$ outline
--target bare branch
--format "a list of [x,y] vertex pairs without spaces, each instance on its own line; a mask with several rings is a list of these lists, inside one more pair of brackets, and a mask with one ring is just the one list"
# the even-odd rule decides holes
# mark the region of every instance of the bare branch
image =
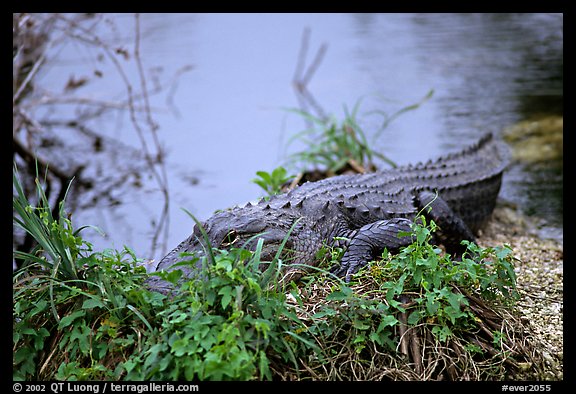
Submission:
[[[157,182],[164,198],[164,203],[160,217],[151,241],[151,251],[155,250],[158,238],[162,230],[164,230],[164,244],[166,244],[168,236],[169,212],[169,202],[168,179],[164,163],[163,152],[157,133],[158,126],[153,120],[151,116],[150,108],[146,85],[146,81],[140,55],[140,15],[135,13],[135,31],[134,56],[138,69],[139,76],[144,102],[146,121],[150,130],[156,150],[156,159],[160,166],[160,173],[156,172],[151,160],[149,160],[150,168],[156,176]],[[142,137],[140,141],[145,141]]]
[[[50,169],[58,180],[69,179],[68,174],[86,166],[82,179],[77,178],[74,184],[92,183],[92,177],[98,177],[98,193],[92,199],[86,197],[87,204],[94,206],[95,202],[108,198],[112,204],[116,200],[112,194],[122,188],[130,179],[137,188],[144,173],[149,174],[165,200],[158,217],[154,218],[150,254],[154,253],[161,238],[165,250],[168,237],[169,214],[169,188],[163,148],[158,133],[159,127],[152,114],[168,109],[151,107],[151,95],[168,91],[167,102],[171,111],[175,112],[173,97],[177,87],[178,79],[184,72],[191,70],[191,65],[181,68],[166,87],[155,75],[148,76],[141,57],[141,17],[137,14],[133,16],[134,24],[132,47],[118,47],[118,41],[105,40],[95,28],[98,23],[110,21],[102,15],[87,16],[82,14],[14,14],[13,28],[14,32],[13,131],[15,154],[31,166],[39,153],[44,156],[39,165],[44,166],[50,161]],[[98,52],[97,61],[107,61],[120,79],[124,96],[123,100],[107,100],[77,96],[75,90],[68,90],[65,96],[42,90],[42,86],[36,86],[35,79],[51,60],[47,48],[55,49],[51,53],[58,53],[58,45],[65,45],[71,41],[89,47],[94,47]],[[136,146],[127,146],[92,127],[89,122],[97,119],[107,111],[118,111],[120,121],[127,115],[132,129],[136,134]],[[54,149],[65,154],[69,146],[75,150],[94,149],[95,156],[85,160],[79,154],[72,158],[61,157],[57,154],[50,159]],[[77,138],[58,139],[65,128],[74,131],[76,136],[89,139],[88,144],[78,142]],[[58,105],[73,105],[75,110],[71,118],[63,117],[57,109]],[[122,159],[123,171],[109,174],[105,165]],[[103,140],[109,148],[108,155],[98,156]],[[135,67],[136,73],[128,73],[125,63],[129,59]],[[52,164],[52,160],[61,161],[61,168]],[[134,159],[124,162],[129,155],[133,155]],[[36,118],[40,112],[45,118]]]
[[306,72],[302,81],[303,86],[306,87],[320,64],[327,50],[327,44],[323,43],[320,47],[313,61],[308,68]]
[[307,51],[308,51],[308,47],[310,32],[310,28],[306,27],[304,30],[297,62],[297,66],[293,78],[293,82],[298,91],[300,88],[299,84],[302,82],[302,75],[304,70]]
[[[297,98],[299,102],[300,108],[303,112],[308,112],[308,108],[311,107],[320,119],[327,119],[325,112],[317,101],[308,89],[308,84],[322,61],[327,50],[327,44],[323,43],[317,52],[312,63],[306,69],[306,57],[309,45],[310,33],[310,29],[306,28],[303,33],[302,41],[294,77],[292,82],[295,89]],[[306,120],[308,127],[312,127],[310,121]]]
[[13,96],[13,105],[17,102],[20,97],[25,89],[29,84],[32,79],[36,74],[45,60],[45,56],[43,53],[42,56],[35,62],[33,67],[29,73],[27,75],[24,81],[22,82]]

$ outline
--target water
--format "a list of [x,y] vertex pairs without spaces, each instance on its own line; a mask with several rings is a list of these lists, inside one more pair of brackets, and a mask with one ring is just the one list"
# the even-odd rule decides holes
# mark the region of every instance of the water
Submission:
[[[288,138],[307,127],[302,118],[285,110],[299,105],[292,83],[306,27],[310,29],[308,65],[323,43],[328,48],[308,87],[324,111],[342,118],[344,104],[350,108],[362,98],[360,117],[366,130],[376,130],[382,118],[368,114],[374,110],[393,112],[421,100],[431,89],[435,94],[420,107],[397,118],[372,145],[399,164],[426,160],[468,145],[488,130],[499,134],[503,128],[540,114],[562,114],[563,78],[563,16],[553,14],[143,14],[140,19],[142,64],[146,70],[161,66],[166,87],[170,76],[187,67],[166,99],[166,95],[151,96],[151,106],[163,109],[153,115],[159,126],[158,136],[167,153],[166,168],[170,195],[169,230],[164,248],[150,249],[152,234],[164,201],[156,183],[145,172],[118,183],[115,196],[74,214],[76,225],[92,224],[100,227],[107,236],[84,232],[97,248],[130,246],[142,257],[157,258],[188,236],[194,223],[180,208],[187,209],[203,220],[215,211],[262,196],[260,189],[250,181],[258,170],[269,171],[284,163]],[[118,97],[123,85],[111,66],[94,60],[99,52],[68,45],[54,54],[53,66],[42,74],[41,83],[48,88],[61,87],[71,75],[92,74],[96,68],[106,76],[81,92],[92,97]],[[544,213],[555,237],[562,237],[561,175],[548,187],[530,187],[542,177],[540,173],[523,172],[523,166],[515,166],[510,180],[505,179],[502,196],[529,207],[532,214],[539,215],[538,207],[553,199],[556,209]],[[128,15],[107,16],[114,23],[100,23],[93,29],[128,50],[133,46],[134,17]],[[99,131],[139,150],[138,138],[126,115],[98,121]],[[120,170],[128,165],[106,156],[105,150],[99,156]],[[138,71],[127,61],[125,67],[130,78]],[[527,194],[535,195],[534,199],[518,199]],[[130,183],[137,183],[143,186],[131,188]]]

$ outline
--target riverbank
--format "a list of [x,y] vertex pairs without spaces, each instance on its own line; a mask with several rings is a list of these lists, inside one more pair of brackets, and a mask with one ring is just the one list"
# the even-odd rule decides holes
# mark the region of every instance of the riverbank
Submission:
[[533,219],[517,212],[512,206],[500,206],[493,212],[493,217],[479,237],[478,242],[481,246],[492,246],[506,243],[510,245],[517,260],[516,264],[517,284],[520,297],[515,310],[525,331],[529,333],[527,337],[538,354],[534,357],[541,365],[526,365],[528,379],[534,379],[535,368],[542,368],[543,372],[537,379],[554,380],[563,380],[563,243],[553,239],[541,239],[537,234],[536,226]]

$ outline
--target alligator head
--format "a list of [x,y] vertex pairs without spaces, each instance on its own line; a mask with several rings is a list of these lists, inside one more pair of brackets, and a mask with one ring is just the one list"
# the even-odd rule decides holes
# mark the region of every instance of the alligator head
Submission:
[[[263,239],[263,245],[261,256],[262,260],[267,261],[273,259],[283,241],[287,236],[290,230],[290,223],[285,219],[272,221],[268,218],[261,215],[248,213],[246,209],[235,209],[237,210],[219,212],[203,223],[202,227],[205,231],[207,238],[203,235],[198,223],[195,227],[192,236],[197,244],[205,251],[208,241],[212,248],[219,249],[240,248],[248,249],[254,251],[259,239]],[[286,245],[288,247],[292,247],[292,241],[288,239]]]
[[[241,208],[218,212],[203,223],[197,223],[191,235],[176,248],[162,259],[158,265],[157,270],[181,269],[184,277],[193,277],[202,271],[203,258],[210,265],[208,248],[218,249],[242,248],[254,251],[259,241],[263,241],[259,259],[263,262],[272,262],[284,242],[282,259],[290,259],[290,263],[300,262],[297,256],[307,256],[314,255],[316,251],[321,245],[321,241],[315,242],[318,237],[310,236],[308,226],[304,226],[297,220],[297,216],[291,209],[277,210],[267,209],[261,205],[249,205]],[[149,279],[148,283],[150,288],[164,293],[171,292],[171,284],[154,277]],[[291,265],[286,273],[291,280],[299,276],[297,266]],[[182,265],[172,268],[174,264],[196,258],[194,264]],[[265,269],[268,265],[263,263],[260,268]],[[192,253],[194,257],[182,257]]]

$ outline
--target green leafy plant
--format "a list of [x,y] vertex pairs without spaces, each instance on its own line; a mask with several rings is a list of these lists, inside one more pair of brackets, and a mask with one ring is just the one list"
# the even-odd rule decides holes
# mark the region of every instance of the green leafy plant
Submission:
[[111,368],[115,361],[137,344],[136,337],[141,330],[148,330],[152,328],[145,315],[149,315],[150,305],[143,301],[142,282],[146,276],[145,271],[131,250],[93,252],[92,245],[84,240],[78,233],[87,226],[75,230],[64,209],[65,200],[60,202],[58,217],[53,217],[40,182],[36,179],[38,207],[31,205],[23,194],[16,166],[13,171],[15,225],[29,232],[37,243],[31,252],[14,251],[15,258],[23,259],[24,265],[13,274],[13,379],[20,380],[49,378],[66,379],[106,379],[117,378],[122,372]]
[[49,275],[41,268],[30,266],[15,273],[13,289],[13,338],[14,350],[13,363],[15,380],[24,380],[48,378],[67,379],[116,379],[121,372],[111,368],[116,358],[131,350],[137,343],[136,338],[139,333],[152,328],[145,315],[150,308],[147,303],[142,303],[142,295],[140,291],[145,274],[144,268],[140,266],[132,251],[126,248],[123,252],[109,251],[88,254],[79,258],[76,263],[80,280],[60,280]]
[[[263,244],[260,239],[253,251],[241,249],[219,250],[208,246],[206,256],[189,255],[181,264],[204,265],[201,276],[184,279],[179,266],[169,272],[154,273],[174,284],[176,292],[165,295],[147,290],[144,282],[149,276],[131,249],[95,252],[66,218],[63,201],[59,219],[46,214],[47,205],[32,206],[18,194],[19,182],[15,174],[15,224],[32,230],[34,236],[51,238],[26,255],[15,250],[15,255],[28,260],[23,268],[13,274],[13,379],[18,380],[149,380],[266,380],[280,377],[291,379],[319,378],[330,379],[374,377],[374,369],[389,365],[398,370],[402,354],[409,355],[408,349],[460,348],[466,357],[484,359],[487,354],[508,354],[513,343],[499,322],[482,315],[478,299],[499,303],[511,303],[516,295],[513,259],[509,247],[483,248],[469,242],[461,260],[454,261],[429,241],[437,226],[422,219],[412,226],[413,243],[394,256],[387,252],[358,273],[348,285],[322,268],[334,264],[342,255],[341,248],[325,248],[318,256],[324,260],[317,269],[298,284],[281,285],[280,275],[286,263],[282,251],[284,243],[272,262],[261,261]],[[433,358],[428,352],[426,357],[409,357],[409,366]],[[58,250],[69,257],[70,268],[61,272],[62,260]],[[69,246],[47,253],[43,248],[61,244]],[[63,242],[71,236],[75,239],[69,244]]]
[[504,300],[515,294],[515,277],[510,247],[506,245],[496,248],[482,248],[470,242],[465,242],[467,249],[462,260],[451,260],[449,255],[443,254],[439,248],[431,244],[431,235],[437,228],[433,220],[427,228],[425,216],[420,216],[421,224],[414,222],[412,234],[415,238],[415,242],[405,248],[394,257],[384,256],[389,262],[380,268],[375,268],[379,275],[386,277],[393,276],[399,278],[394,281],[385,281],[381,287],[386,293],[387,300],[393,305],[400,306],[394,299],[405,292],[410,292],[418,296],[410,298],[415,304],[408,317],[408,324],[416,324],[421,321],[434,322],[438,324],[432,331],[441,340],[445,340],[452,332],[453,328],[466,329],[474,325],[474,316],[467,311],[468,301],[464,293],[457,289],[463,289],[470,292],[478,293],[484,298]]
[[[272,379],[271,364],[281,362],[291,363],[296,367],[299,357],[306,352],[318,350],[310,338],[297,332],[303,325],[286,301],[286,294],[278,285],[277,275],[282,264],[280,251],[273,262],[261,262],[262,240],[254,252],[240,249],[210,251],[210,266],[202,280],[198,278],[180,282],[181,270],[159,274],[181,288],[178,294],[172,297],[146,290],[144,281],[148,276],[133,252],[127,248],[122,252],[113,251],[93,252],[91,245],[76,235],[77,253],[69,253],[75,277],[57,273],[54,267],[62,258],[56,254],[54,259],[44,259],[45,252],[41,244],[32,255],[14,251],[16,255],[30,258],[31,262],[14,274],[13,283],[13,379],[20,380],[170,379],[239,380]],[[15,217],[15,223],[27,228],[37,225],[34,236],[42,235],[51,229],[50,237],[60,240],[70,232],[77,235],[70,221],[59,221],[45,214],[46,206],[25,209],[29,204],[20,197],[15,203],[25,208],[17,211],[37,215]],[[15,190],[20,188],[18,177],[14,175]],[[266,263],[269,267],[263,272],[259,269]]]
[[[369,358],[380,352],[400,352],[415,357],[413,348],[421,352],[422,343],[427,343],[432,350],[435,345],[430,338],[441,344],[454,343],[470,352],[470,357],[485,354],[485,349],[490,348],[494,352],[502,348],[501,343],[509,340],[497,321],[491,320],[495,316],[493,312],[488,313],[488,317],[481,315],[485,307],[477,297],[506,305],[512,303],[518,296],[514,286],[516,280],[510,246],[482,248],[473,243],[466,242],[467,249],[461,260],[454,260],[431,243],[431,236],[438,229],[434,222],[427,223],[423,216],[413,223],[411,233],[402,235],[411,235],[415,241],[395,255],[391,255],[385,250],[381,258],[371,263],[354,277],[358,284],[345,284],[327,277],[323,280],[333,283],[321,304],[311,317],[308,330],[320,339],[322,349],[331,348],[336,341],[340,347]],[[328,249],[324,254],[331,264],[336,263],[341,252]],[[474,332],[484,332],[488,338],[477,338]],[[417,331],[421,337],[415,340]],[[323,281],[317,278],[313,282]]]
[[[281,257],[285,242],[281,244],[273,261],[265,262],[260,259],[264,242],[260,238],[254,251],[237,248],[218,250],[208,246],[208,257],[202,257],[203,277],[195,277],[180,283],[181,270],[157,274],[179,288],[169,307],[157,313],[161,319],[159,336],[149,338],[144,347],[148,349],[126,361],[127,379],[148,379],[152,378],[175,379],[230,380],[271,379],[270,357],[293,363],[297,369],[298,356],[307,350],[319,351],[312,341],[296,332],[304,325],[286,303],[286,294],[279,285],[278,277],[283,263]],[[207,236],[200,222],[188,213],[195,220],[207,242]],[[198,257],[191,255],[190,264],[196,264]]]
[[[374,159],[378,158],[392,167],[396,167],[395,163],[386,156],[369,147],[374,144],[368,143],[367,136],[358,119],[358,114],[362,100],[358,100],[350,112],[344,105],[344,118],[341,122],[333,116],[326,118],[317,116],[299,109],[290,110],[301,116],[313,126],[296,134],[289,140],[288,145],[298,141],[305,144],[304,149],[289,156],[289,163],[301,166],[307,166],[311,165],[318,167],[330,174],[338,174],[348,167],[357,172],[364,172],[374,170]],[[434,94],[431,89],[424,98],[417,103],[404,107],[390,115],[383,110],[369,111],[369,115],[378,115],[383,119],[378,129],[372,137],[375,142],[380,135],[393,121],[403,114],[418,108]]]
[[262,263],[258,257],[262,245],[261,241],[254,253],[241,249],[215,251],[215,259],[206,277],[180,283],[178,277],[173,275],[169,279],[180,288],[168,307],[159,312],[160,326],[158,335],[147,339],[143,346],[143,352],[134,355],[124,364],[128,372],[126,379],[152,379],[246,380],[272,378],[270,364],[275,358],[296,364],[301,351],[314,347],[314,343],[295,332],[302,324],[286,302],[286,294],[269,287],[259,267]]
[[358,102],[350,113],[346,107],[344,120],[340,122],[334,117],[327,119],[318,117],[300,110],[293,111],[303,117],[314,126],[296,134],[292,137],[288,144],[292,143],[297,140],[305,144],[305,149],[291,155],[288,160],[291,164],[298,163],[302,165],[311,165],[321,168],[331,174],[337,174],[347,166],[362,170],[373,166],[373,158],[378,157],[394,167],[394,163],[385,156],[369,148],[364,131],[356,120],[360,102]]
[[293,178],[293,176],[289,176],[285,168],[281,166],[276,168],[270,173],[264,171],[260,171],[256,172],[258,178],[251,180],[258,185],[270,196],[281,193],[284,185]]
[[[82,229],[73,232],[71,224],[64,210],[64,201],[60,202],[57,218],[53,217],[48,200],[37,176],[35,180],[36,186],[38,206],[34,207],[29,204],[19,181],[18,171],[14,163],[13,172],[13,183],[16,193],[13,197],[13,208],[18,216],[14,217],[14,223],[33,237],[38,245],[30,253],[16,252],[15,258],[24,260],[24,265],[37,264],[48,270],[52,271],[52,276],[64,279],[74,279],[78,278],[76,267],[74,261],[78,254],[82,245],[81,238],[77,236]],[[66,199],[67,190],[64,199]]]
[[377,114],[382,116],[383,120],[380,126],[374,136],[372,141],[376,141],[380,136],[383,131],[396,119],[401,115],[406,113],[417,109],[433,97],[434,93],[434,89],[430,89],[424,97],[417,102],[401,108],[391,114],[389,114],[383,110],[379,110],[371,111],[372,114]]

